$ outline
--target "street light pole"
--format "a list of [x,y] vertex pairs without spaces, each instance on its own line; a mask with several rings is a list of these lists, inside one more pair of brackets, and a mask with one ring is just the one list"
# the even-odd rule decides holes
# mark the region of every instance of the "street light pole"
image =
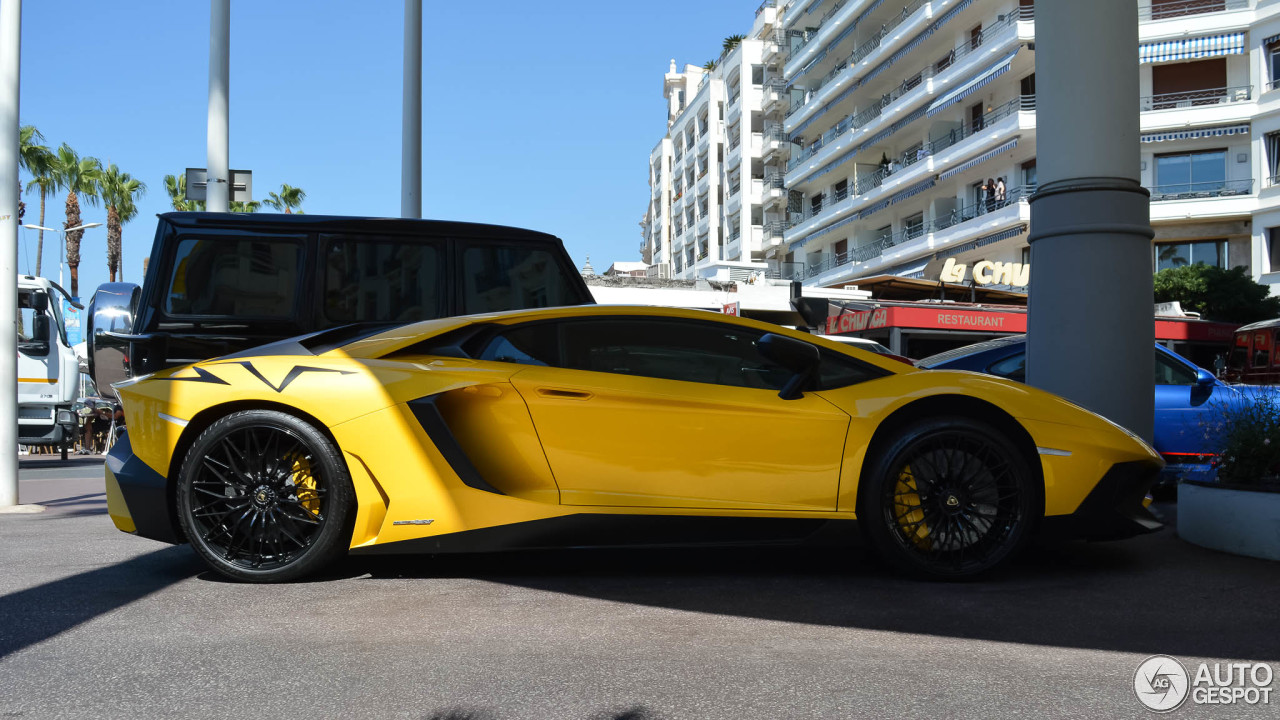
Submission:
[[421,188],[421,134],[422,130],[421,69],[422,0],[405,0],[403,66],[402,165],[402,203],[401,216],[407,218],[418,218],[422,217]]
[[18,170],[19,132],[19,108],[21,0],[0,0],[0,509],[18,505],[17,345],[17,269],[19,178]]
[[230,0],[211,0],[207,145],[207,174],[206,207],[210,212],[228,212],[231,188],[229,166],[229,62]]

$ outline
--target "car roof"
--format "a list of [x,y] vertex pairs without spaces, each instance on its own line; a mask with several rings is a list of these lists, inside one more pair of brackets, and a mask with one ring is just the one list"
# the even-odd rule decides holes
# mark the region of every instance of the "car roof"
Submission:
[[827,340],[819,336],[760,321],[704,310],[638,305],[585,305],[515,310],[484,314],[451,317],[419,322],[387,329],[372,335],[363,336],[334,348],[335,352],[355,358],[378,358],[412,346],[427,338],[440,335],[475,323],[510,324],[542,320],[585,317],[619,317],[632,316],[682,318],[749,327],[755,330],[808,340],[822,347],[837,351],[894,373],[910,372],[912,367],[882,355],[844,343]]
[[995,338],[974,344],[964,346],[933,355],[917,361],[916,367],[927,368],[943,364],[954,360],[997,349],[1025,343],[1026,339],[1026,334],[1019,334]]
[[547,233],[521,228],[488,224],[426,219],[323,215],[300,213],[227,213],[201,212],[167,212],[157,215],[161,220],[179,228],[215,228],[273,230],[299,232],[386,232],[398,234],[409,233],[467,238],[483,238],[496,237],[544,242],[560,242],[559,238]]

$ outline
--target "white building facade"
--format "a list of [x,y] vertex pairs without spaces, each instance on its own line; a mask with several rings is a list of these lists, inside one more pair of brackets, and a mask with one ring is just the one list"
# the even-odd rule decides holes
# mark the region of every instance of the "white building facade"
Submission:
[[[976,269],[990,286],[1023,287],[1027,281],[1029,197],[1036,187],[1035,12],[1033,0],[781,0],[758,9],[751,40],[759,44],[763,75],[752,91],[759,104],[737,109],[760,134],[759,166],[752,156],[749,176],[760,181],[760,195],[745,196],[738,208],[753,205],[738,227],[760,227],[760,244],[751,257],[766,261],[771,276],[827,287],[856,286],[858,279],[885,274],[968,282]],[[1246,267],[1255,279],[1280,290],[1280,0],[1139,0],[1141,97],[1133,99],[1141,116],[1141,178],[1151,192],[1153,270],[1196,262]],[[649,248],[666,247],[658,225],[650,222]],[[655,181],[650,213],[664,201],[664,185]],[[651,172],[675,133],[675,125],[651,158]],[[1090,38],[1080,38],[1081,52],[1087,52]],[[771,129],[777,144],[765,142]]]
[[[761,112],[764,71],[759,27],[722,55],[711,70],[689,64],[680,72],[672,59],[663,87],[668,109],[668,130],[651,153],[649,163],[650,200],[642,222],[642,257],[651,264],[651,274],[667,277],[742,280],[767,270],[763,258],[763,179],[766,130]],[[775,147],[784,144],[781,127],[771,128]],[[776,13],[770,6],[767,16],[771,21]]]

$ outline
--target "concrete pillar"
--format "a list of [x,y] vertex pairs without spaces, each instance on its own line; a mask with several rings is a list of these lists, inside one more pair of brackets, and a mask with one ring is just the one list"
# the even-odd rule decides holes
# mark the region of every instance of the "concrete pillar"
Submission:
[[422,214],[421,192],[422,172],[421,158],[422,110],[421,90],[422,86],[421,70],[422,64],[422,0],[405,0],[404,30],[402,146],[402,203],[401,216],[407,218],[420,218]]
[[18,500],[17,349],[17,322],[18,222],[17,211],[19,199],[18,185],[20,44],[21,0],[0,0],[0,508],[16,505]]
[[1150,441],[1153,433],[1154,345],[1151,230],[1149,219],[1149,192],[1139,184],[1138,25],[1136,4],[1111,0],[1043,0],[1036,5],[1037,119],[1038,192],[1031,198],[1031,268],[1027,370],[1028,383],[1063,396],[1118,423]]
[[230,0],[211,0],[207,149],[207,185],[206,210],[213,212],[228,212],[231,188],[229,166],[229,66]]

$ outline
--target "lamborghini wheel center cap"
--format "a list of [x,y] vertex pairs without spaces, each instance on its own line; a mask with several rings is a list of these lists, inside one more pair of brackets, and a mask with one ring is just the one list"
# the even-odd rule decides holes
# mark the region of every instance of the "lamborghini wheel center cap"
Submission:
[[275,491],[267,485],[260,485],[252,492],[252,499],[254,504],[260,508],[264,508],[274,504],[276,497]]

